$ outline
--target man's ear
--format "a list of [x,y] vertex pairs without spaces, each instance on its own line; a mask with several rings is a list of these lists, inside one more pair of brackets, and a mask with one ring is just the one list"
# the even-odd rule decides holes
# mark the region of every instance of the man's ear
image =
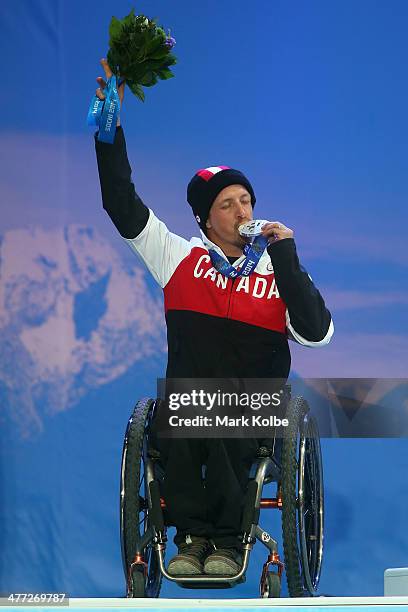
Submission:
[[211,229],[212,225],[211,227],[211,224],[207,218],[206,224],[206,228],[209,229]]

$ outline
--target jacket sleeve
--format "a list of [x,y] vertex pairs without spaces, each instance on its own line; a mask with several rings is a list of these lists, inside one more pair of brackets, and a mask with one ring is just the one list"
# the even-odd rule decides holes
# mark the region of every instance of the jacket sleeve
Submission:
[[287,307],[286,317],[287,329],[290,338],[303,345],[311,347],[322,346],[329,342],[334,331],[334,327],[330,313],[326,307],[322,297],[304,268],[300,265],[296,250],[296,246],[293,238],[286,238],[270,244],[267,249],[273,265],[276,283],[280,294]]
[[102,197],[103,206],[123,238],[132,239],[139,235],[146,225],[149,217],[149,210],[142,201],[135,191],[134,185],[131,181],[131,168],[127,157],[126,144],[122,127],[118,126],[116,130],[115,139],[113,144],[104,143],[97,140],[97,132],[95,136],[95,145]]
[[145,205],[135,191],[134,185],[131,181],[131,168],[128,160],[123,130],[119,125],[116,130],[114,144],[100,143],[95,136],[95,145],[102,196],[103,206],[121,235],[130,248],[144,263],[152,275],[163,289],[182,260],[191,250],[192,244],[181,237],[169,231],[165,224]]

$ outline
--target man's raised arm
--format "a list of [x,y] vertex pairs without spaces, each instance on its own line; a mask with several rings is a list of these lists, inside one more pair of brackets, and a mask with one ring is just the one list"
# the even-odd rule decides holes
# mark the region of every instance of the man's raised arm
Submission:
[[[123,131],[118,120],[114,143],[110,144],[97,141],[97,132],[95,136],[95,144],[103,205],[119,232],[124,238],[131,239],[136,238],[146,226],[149,216],[149,211],[135,191],[134,185],[131,181],[131,168],[127,157],[126,144]],[[99,86],[95,93],[102,101],[105,97],[103,91],[106,86],[106,81],[101,77],[97,77]],[[102,58],[101,63],[107,80],[112,76],[112,72],[106,60]],[[124,82],[118,89],[121,105],[124,97]]]
[[134,185],[131,181],[131,168],[128,160],[124,135],[122,127],[117,127],[114,144],[109,144],[98,141],[95,134],[95,144],[103,205],[119,232],[124,238],[131,239],[137,237],[146,226],[149,216],[149,210],[142,201],[135,191]]

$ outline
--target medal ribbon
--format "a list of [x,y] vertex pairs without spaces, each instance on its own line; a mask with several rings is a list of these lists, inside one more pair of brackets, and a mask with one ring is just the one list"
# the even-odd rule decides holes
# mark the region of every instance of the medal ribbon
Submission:
[[[112,144],[114,141],[117,121],[120,111],[120,102],[117,87],[116,75],[112,75],[108,80],[104,92],[106,96],[105,100],[101,100],[95,95],[92,100],[89,109],[87,119],[87,124],[91,126],[99,126],[98,140],[103,142]],[[119,86],[123,83],[120,79]]]
[[217,271],[230,278],[235,278],[239,276],[249,276],[256,267],[264,251],[268,244],[269,239],[262,235],[260,235],[255,238],[253,242],[245,245],[243,253],[246,257],[239,270],[234,267],[213,249],[210,249],[209,252],[213,266]]

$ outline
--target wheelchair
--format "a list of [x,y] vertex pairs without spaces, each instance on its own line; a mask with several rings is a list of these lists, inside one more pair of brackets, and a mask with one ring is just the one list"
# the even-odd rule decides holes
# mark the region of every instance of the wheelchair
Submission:
[[[147,398],[138,401],[127,425],[122,452],[120,502],[120,526],[123,567],[126,581],[126,598],[159,597],[163,577],[185,588],[228,588],[244,581],[251,551],[257,540],[267,548],[268,554],[261,573],[259,592],[261,598],[280,598],[282,576],[285,571],[289,597],[316,596],[321,572],[323,549],[324,501],[322,462],[319,434],[315,418],[311,415],[307,401],[299,396],[291,399],[290,385],[287,385],[288,400],[286,413],[289,423],[287,435],[281,440],[280,452],[276,452],[278,447],[277,438],[272,439],[272,445],[259,447],[250,473],[241,524],[243,565],[235,576],[204,575],[172,576],[165,568],[165,552],[167,539],[165,518],[166,504],[160,493],[160,483],[165,475],[160,462],[160,453],[149,446],[149,429],[153,416],[161,401]],[[259,523],[260,509],[278,509],[282,515],[283,562],[279,557],[277,543]],[[276,497],[262,497],[263,487],[269,483],[276,487]]]

